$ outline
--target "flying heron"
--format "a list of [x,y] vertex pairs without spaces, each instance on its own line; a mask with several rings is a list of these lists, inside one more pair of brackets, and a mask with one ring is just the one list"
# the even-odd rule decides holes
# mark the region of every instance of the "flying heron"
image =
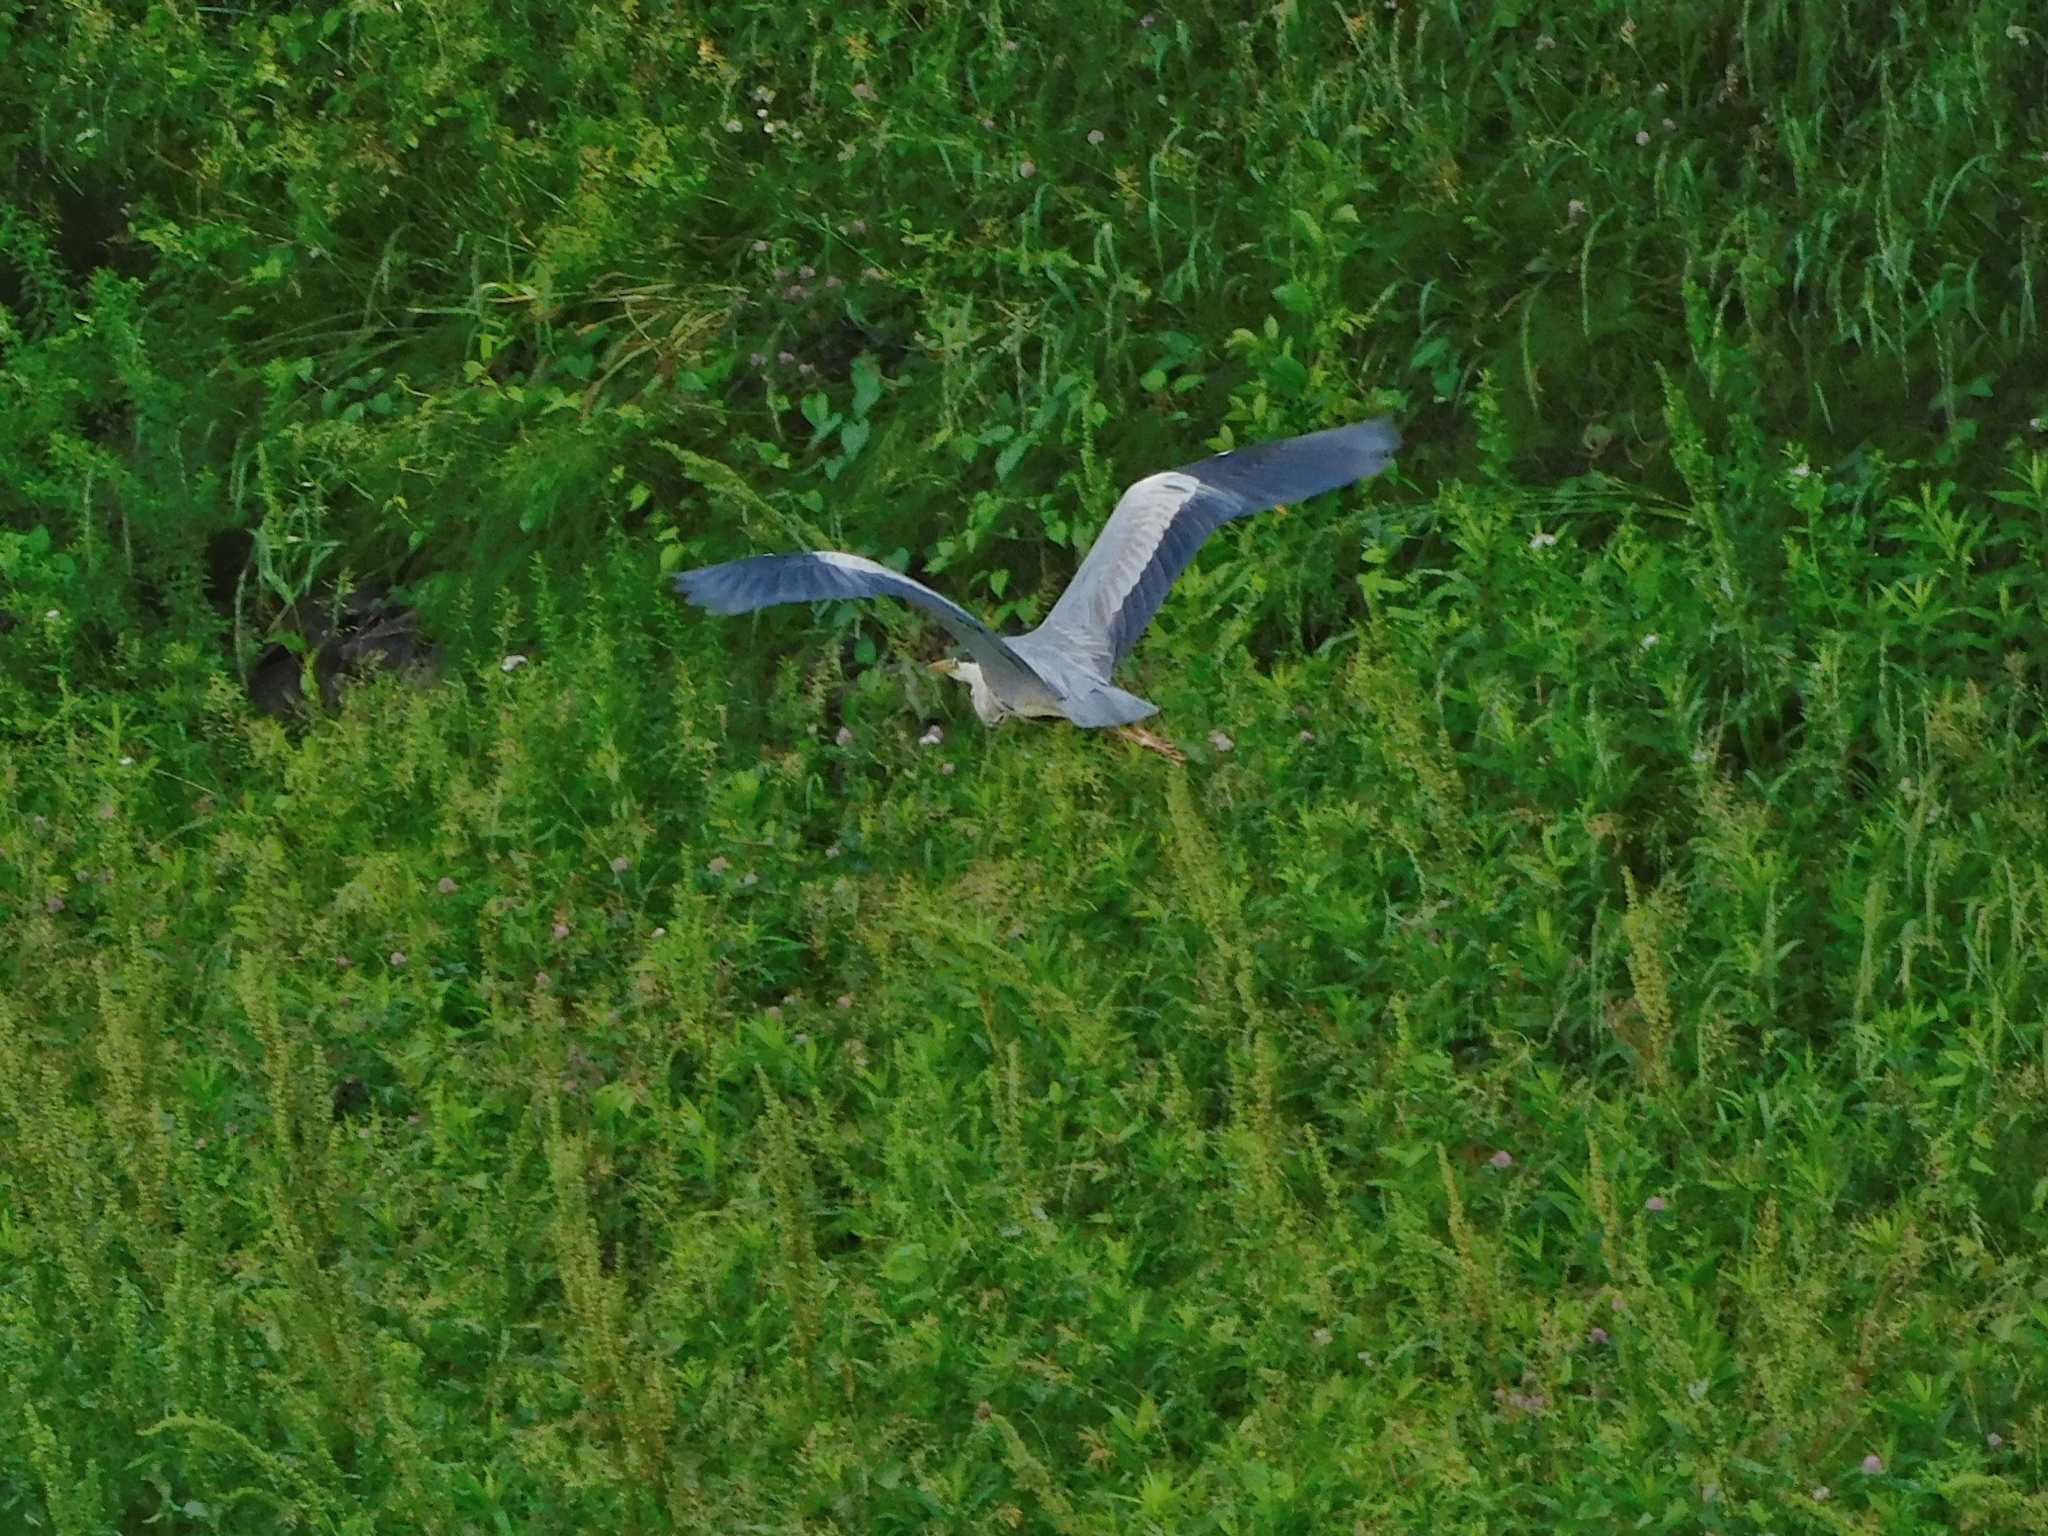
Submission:
[[941,659],[932,669],[968,684],[977,716],[991,727],[1014,715],[1061,718],[1085,728],[1116,727],[1143,746],[1178,758],[1178,751],[1135,725],[1158,708],[1109,681],[1207,535],[1224,523],[1362,480],[1387,468],[1401,440],[1390,418],[1383,418],[1249,446],[1144,477],[1127,488],[1075,576],[1040,625],[1027,633],[1005,637],[933,589],[872,560],[839,551],[758,556],[677,573],[673,585],[685,599],[714,613],[737,614],[776,604],[889,596],[930,612],[973,659]]

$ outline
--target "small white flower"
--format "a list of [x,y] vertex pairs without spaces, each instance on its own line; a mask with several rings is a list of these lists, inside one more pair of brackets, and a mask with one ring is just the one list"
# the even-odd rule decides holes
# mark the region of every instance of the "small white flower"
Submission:
[[650,937],[657,940],[666,936],[666,930],[665,926],[657,926],[651,932]]
[[1677,126],[1674,120],[1670,117],[1666,117],[1661,120],[1661,126],[1666,133],[1675,132]]
[[1639,130],[1635,136],[1635,141],[1638,146],[1647,146],[1651,141],[1651,134],[1646,130]]
[[613,858],[610,862],[610,868],[614,874],[623,874],[630,869],[630,859],[622,855]]
[[934,723],[918,740],[918,745],[929,748],[940,744],[942,737],[942,732],[940,727]]
[[1021,179],[1029,179],[1035,176],[1038,171],[1034,161],[1026,160],[1019,163],[1017,173]]
[[723,125],[728,134],[737,134],[743,131],[744,126],[741,120],[736,118],[729,118]]
[[1567,218],[1574,221],[1584,216],[1587,210],[1587,205],[1582,199],[1574,198],[1567,203]]
[[1539,36],[1535,44],[1537,51],[1547,51],[1555,48],[1557,44],[1554,37],[1546,33]]
[[1643,649],[1647,651],[1655,647],[1657,643],[1657,637],[1654,635],[1645,635],[1643,638]]
[[955,765],[952,761],[946,761],[941,764],[940,770],[943,776],[951,776],[956,772]]
[[836,859],[840,856],[842,851],[839,844],[829,845],[825,851],[825,857],[828,859]]
[[836,1007],[843,1011],[850,1010],[853,1006],[853,997],[849,994],[840,994],[836,1000]]
[[1211,730],[1208,739],[1213,749],[1219,754],[1231,752],[1234,748],[1234,741],[1226,734],[1220,730]]
[[61,614],[60,610],[53,608],[45,613],[44,617],[46,621],[55,622],[61,618]]
[[1311,730],[1303,729],[1298,733],[1298,741],[1304,744],[1311,744],[1317,739]]
[[1092,129],[1087,136],[1087,142],[1091,145],[1099,145],[1103,143],[1106,137],[1103,131],[1099,129]]
[[443,895],[453,894],[458,888],[458,884],[452,877],[444,876],[438,880],[436,890]]
[[516,653],[505,656],[500,663],[500,671],[509,675],[528,664],[528,659],[525,655]]
[[1558,542],[1558,537],[1554,532],[1538,531],[1533,534],[1529,541],[1529,547],[1532,551],[1553,546]]
[[136,759],[130,755],[123,755],[119,760],[119,766],[125,768],[134,766]]
[[746,887],[750,887],[758,883],[759,877],[755,871],[750,870],[743,875],[740,883]]
[[1811,469],[1809,464],[1802,462],[1791,467],[1789,474],[1794,480],[1803,480],[1811,476]]
[[849,726],[842,725],[838,730],[835,737],[836,744],[842,748],[850,747],[854,740],[854,734]]
[[730,868],[729,861],[724,855],[716,856],[706,865],[708,873],[714,876],[721,876]]
[[395,968],[403,968],[407,962],[407,955],[402,951],[394,950],[389,956],[389,964]]

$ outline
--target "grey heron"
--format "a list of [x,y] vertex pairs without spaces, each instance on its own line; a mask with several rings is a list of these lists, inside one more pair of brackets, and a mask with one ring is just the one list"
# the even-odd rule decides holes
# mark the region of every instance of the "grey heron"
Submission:
[[1135,727],[1158,707],[1115,686],[1110,679],[1208,534],[1227,522],[1372,477],[1390,465],[1401,439],[1388,417],[1231,450],[1140,479],[1126,489],[1075,575],[1041,624],[1027,633],[1005,637],[932,588],[868,558],[840,552],[763,555],[681,572],[672,581],[683,598],[714,613],[736,614],[778,604],[888,596],[930,612],[972,659],[942,659],[933,669],[967,684],[977,716],[991,727],[1012,716],[1062,718],[1084,728],[1120,727],[1145,746],[1178,757],[1173,748]]

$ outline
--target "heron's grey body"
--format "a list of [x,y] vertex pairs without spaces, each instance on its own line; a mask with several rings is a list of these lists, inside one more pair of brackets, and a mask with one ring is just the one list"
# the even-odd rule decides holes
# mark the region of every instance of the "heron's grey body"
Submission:
[[978,716],[991,725],[1013,715],[1058,717],[1089,728],[1131,724],[1156,712],[1156,706],[1113,685],[1110,678],[1206,537],[1223,523],[1368,478],[1387,467],[1401,441],[1389,418],[1380,419],[1235,450],[1141,479],[1127,488],[1073,579],[1040,626],[1022,635],[1001,637],[968,611],[915,580],[860,556],[835,552],[758,556],[677,574],[674,588],[692,603],[718,613],[740,613],[780,603],[893,596],[931,612],[973,658],[949,669],[970,686]]

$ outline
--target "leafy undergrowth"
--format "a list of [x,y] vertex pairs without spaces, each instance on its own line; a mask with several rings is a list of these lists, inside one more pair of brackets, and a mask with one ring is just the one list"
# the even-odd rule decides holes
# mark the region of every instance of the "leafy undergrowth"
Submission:
[[[2044,41],[2018,7],[1502,7],[1231,14],[722,5],[510,20],[476,7],[76,8],[35,25],[0,10],[0,1016],[0,1527],[58,1531],[2042,1531],[2048,1420],[2048,459],[2037,436]],[[1191,759],[1178,767],[1104,735],[1021,722],[988,733],[923,665],[937,645],[902,612],[829,609],[712,620],[663,594],[678,563],[813,541],[896,559],[1011,622],[1040,615],[1124,481],[1207,450],[1387,408],[1412,438],[1397,473],[1219,534],[1176,589],[1125,676]],[[439,679],[364,678],[328,710],[281,723],[253,707],[237,668],[350,576],[389,578],[442,648]]]

